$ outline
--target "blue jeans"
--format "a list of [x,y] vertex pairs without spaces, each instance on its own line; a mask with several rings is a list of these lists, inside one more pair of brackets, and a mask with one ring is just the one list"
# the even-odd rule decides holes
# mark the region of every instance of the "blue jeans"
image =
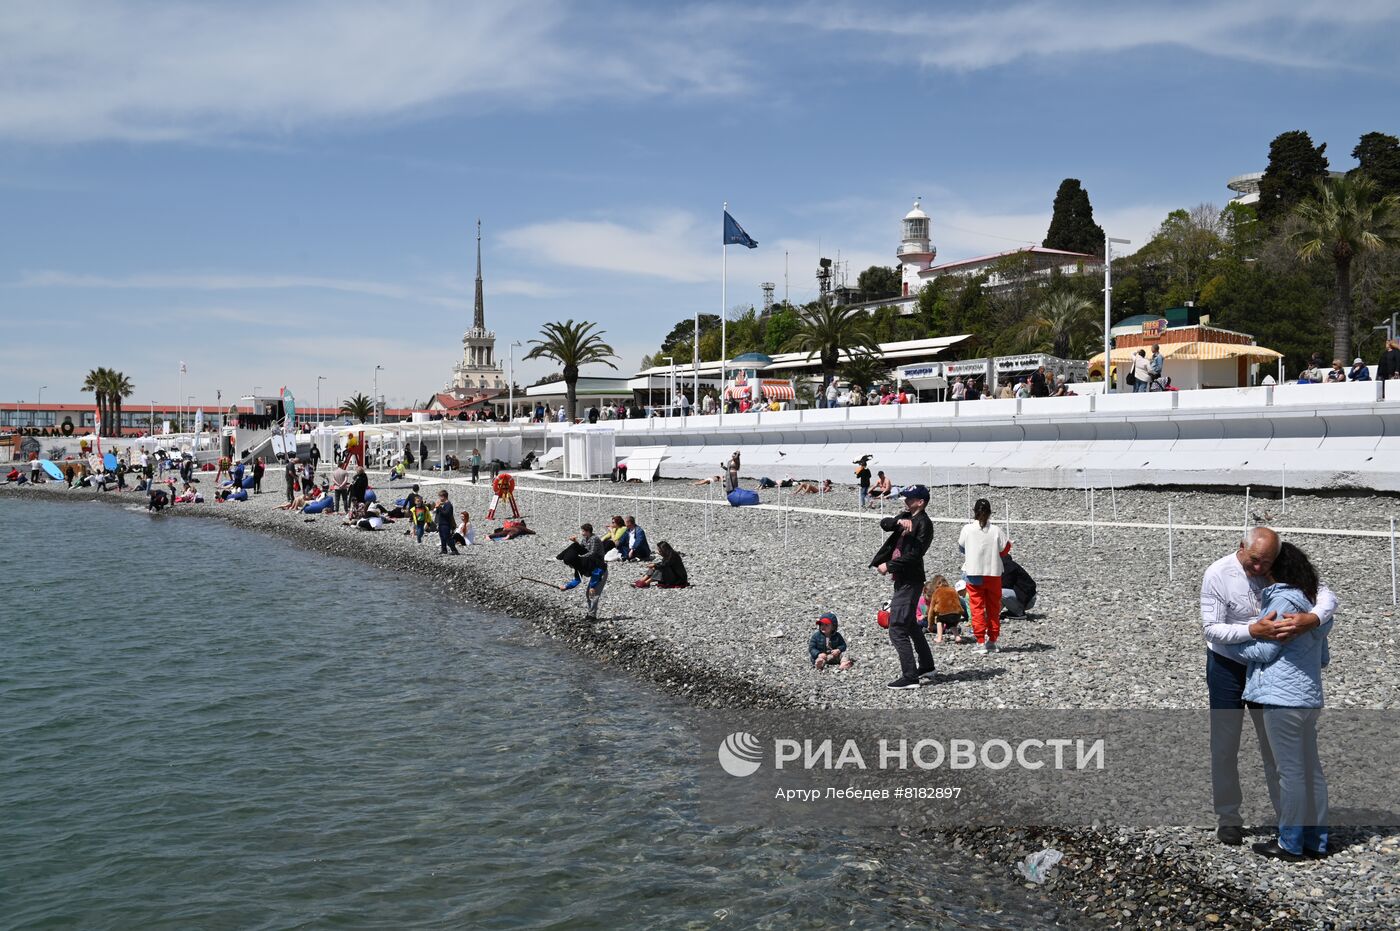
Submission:
[[1318,751],[1316,726],[1320,709],[1267,706],[1250,706],[1261,714],[1272,753],[1264,758],[1265,771],[1274,770],[1269,781],[1278,783],[1279,791],[1275,804],[1278,821],[1278,844],[1295,855],[1305,851],[1322,852],[1327,851],[1328,789]]
[[1139,380],[1134,384],[1133,389],[1134,393],[1147,392],[1149,388],[1149,383],[1143,380]]
[[[1213,805],[1220,826],[1243,826],[1240,811],[1242,796],[1238,765],[1238,755],[1245,709],[1243,697],[1247,666],[1220,655],[1208,649],[1206,671],[1210,711],[1210,747]],[[1263,760],[1270,799],[1277,812],[1279,795],[1278,777],[1267,732],[1259,709],[1250,711]]]
[[417,542],[421,544],[426,527],[426,524],[414,522],[414,530]]

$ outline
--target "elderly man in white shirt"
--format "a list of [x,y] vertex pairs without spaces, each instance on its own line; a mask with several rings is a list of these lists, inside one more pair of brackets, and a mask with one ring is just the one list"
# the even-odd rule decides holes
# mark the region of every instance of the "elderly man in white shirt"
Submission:
[[[1201,592],[1201,618],[1207,649],[1206,675],[1211,712],[1210,735],[1213,804],[1218,821],[1217,836],[1222,843],[1235,846],[1243,843],[1244,832],[1240,808],[1242,799],[1238,771],[1238,755],[1245,704],[1243,698],[1247,667],[1217,652],[1214,645],[1242,643],[1252,639],[1286,640],[1331,619],[1339,602],[1327,586],[1320,585],[1312,612],[1261,617],[1261,591],[1269,582],[1269,574],[1282,542],[1277,533],[1266,527],[1254,527],[1246,534],[1237,551],[1216,561],[1204,573]],[[1270,753],[1264,730],[1256,720],[1256,734],[1266,755]],[[1277,795],[1277,785],[1269,784],[1270,797]]]

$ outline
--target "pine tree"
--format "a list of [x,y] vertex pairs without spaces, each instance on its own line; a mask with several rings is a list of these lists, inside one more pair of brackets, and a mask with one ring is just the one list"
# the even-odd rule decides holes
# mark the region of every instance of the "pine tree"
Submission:
[[1090,254],[1102,255],[1104,251],[1105,235],[1102,227],[1094,223],[1092,207],[1088,195],[1078,179],[1068,178],[1061,182],[1054,200],[1052,218],[1043,246],[1047,248]]
[[1351,154],[1359,163],[1358,167],[1348,174],[1365,174],[1377,185],[1379,195],[1400,194],[1400,140],[1395,136],[1377,132],[1364,134]]
[[1326,143],[1314,147],[1309,133],[1299,130],[1281,133],[1270,144],[1268,164],[1260,183],[1260,198],[1258,204],[1258,217],[1271,227],[1290,214],[1294,207],[1314,193],[1317,182],[1328,177],[1328,161],[1325,155]]

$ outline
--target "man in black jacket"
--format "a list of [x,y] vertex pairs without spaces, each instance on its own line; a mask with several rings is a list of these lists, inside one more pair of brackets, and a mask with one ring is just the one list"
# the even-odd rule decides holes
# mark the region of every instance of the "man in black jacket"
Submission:
[[1382,355],[1378,368],[1377,379],[1383,381],[1393,378],[1400,377],[1400,339],[1388,340],[1386,350]]
[[889,575],[895,584],[889,610],[889,638],[899,656],[902,675],[887,685],[891,689],[916,689],[926,680],[932,681],[935,665],[926,637],[915,621],[917,603],[926,578],[923,561],[932,539],[933,527],[925,512],[929,497],[928,489],[921,485],[906,487],[901,493],[907,508],[896,516],[883,518],[880,527],[890,535],[870,563],[881,575]]
[[1013,617],[1024,617],[1035,602],[1037,587],[1035,582],[1025,570],[1009,555],[1002,555],[1003,571],[1001,579],[1003,613]]

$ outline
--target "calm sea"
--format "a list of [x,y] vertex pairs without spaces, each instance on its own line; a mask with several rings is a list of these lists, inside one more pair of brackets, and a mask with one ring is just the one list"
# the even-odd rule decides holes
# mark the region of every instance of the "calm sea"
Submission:
[[888,927],[1038,927],[1051,912],[1004,875],[982,876],[945,851],[886,858],[878,837],[714,827],[700,821],[684,755],[694,739],[675,700],[544,640],[519,621],[470,610],[414,579],[311,553],[213,521],[158,517],[97,503],[61,504],[7,499],[0,503],[0,924],[9,928],[467,928]]

